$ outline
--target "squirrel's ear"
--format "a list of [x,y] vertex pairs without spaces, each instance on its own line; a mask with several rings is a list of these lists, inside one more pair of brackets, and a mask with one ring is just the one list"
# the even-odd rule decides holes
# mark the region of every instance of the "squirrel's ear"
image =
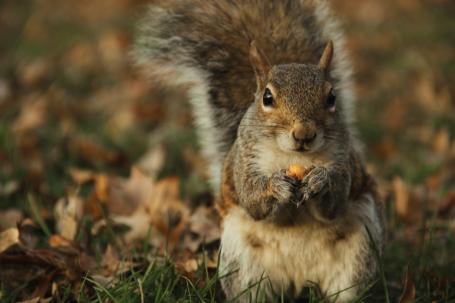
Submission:
[[259,89],[260,88],[261,89],[265,87],[267,79],[267,76],[270,70],[270,65],[268,60],[264,54],[259,50],[257,49],[255,41],[252,41],[250,45],[250,51],[249,53],[250,61],[254,70],[256,77],[256,81]]
[[333,56],[333,43],[330,39],[327,44],[319,61],[318,67],[319,66],[322,70],[326,76],[329,74],[330,66]]

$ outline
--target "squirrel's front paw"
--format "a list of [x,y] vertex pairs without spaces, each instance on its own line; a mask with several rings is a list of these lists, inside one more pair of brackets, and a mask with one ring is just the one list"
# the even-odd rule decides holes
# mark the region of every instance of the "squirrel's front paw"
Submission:
[[302,196],[301,202],[306,201],[314,197],[319,194],[324,194],[328,189],[329,178],[328,171],[325,167],[315,167],[305,176],[301,183],[300,191]]
[[290,202],[295,200],[295,197],[298,190],[299,185],[299,181],[294,178],[287,175],[285,168],[275,173],[271,176],[269,185],[272,195],[281,203],[285,203]]

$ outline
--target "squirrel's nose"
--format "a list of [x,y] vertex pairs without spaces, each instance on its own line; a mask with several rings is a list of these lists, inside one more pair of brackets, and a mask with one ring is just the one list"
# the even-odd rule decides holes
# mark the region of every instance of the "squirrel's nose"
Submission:
[[296,134],[293,130],[292,135],[295,141],[299,141],[303,143],[308,144],[314,141],[316,137],[316,133],[314,132],[307,136],[300,136]]
[[308,131],[304,125],[302,124],[297,124],[292,131],[292,137],[293,137],[295,141],[298,141],[307,144],[313,142],[316,137],[316,132],[314,131]]

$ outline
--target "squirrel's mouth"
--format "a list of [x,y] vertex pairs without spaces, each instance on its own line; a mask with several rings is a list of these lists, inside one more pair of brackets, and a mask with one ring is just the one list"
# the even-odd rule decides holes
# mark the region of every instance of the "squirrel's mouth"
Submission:
[[305,144],[301,146],[300,146],[293,150],[293,151],[298,152],[307,152],[311,150],[311,147],[309,147],[305,146]]

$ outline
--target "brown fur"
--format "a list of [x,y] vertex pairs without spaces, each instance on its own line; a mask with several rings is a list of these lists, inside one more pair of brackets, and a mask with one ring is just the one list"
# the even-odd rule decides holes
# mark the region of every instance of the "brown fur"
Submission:
[[[254,71],[250,63],[250,44],[253,40],[258,49],[267,56],[270,64],[308,63],[317,64],[322,54],[329,35],[321,27],[321,22],[329,24],[328,20],[320,20],[316,17],[322,1],[305,1],[291,0],[269,1],[255,0],[237,1],[219,0],[215,1],[197,0],[152,0],[149,16],[142,24],[142,30],[138,40],[135,55],[139,62],[148,66],[147,71],[157,80],[172,83],[169,79],[178,77],[180,65],[194,67],[204,72],[208,85],[209,105],[213,114],[213,125],[199,125],[203,137],[214,128],[219,132],[208,144],[216,144],[216,157],[214,151],[205,151],[206,156],[215,164],[222,161],[236,137],[238,126],[243,115],[254,100],[253,93],[256,89]],[[350,84],[347,78],[350,74],[350,68],[345,53],[341,51],[343,41],[335,27],[330,30],[336,38],[334,45],[338,50],[333,74],[333,86],[342,86],[345,90]],[[168,64],[176,72],[175,76],[163,71]],[[340,96],[344,103],[352,103],[351,96]],[[335,20],[330,20],[330,26],[336,25]]]
[[[383,231],[382,210],[373,180],[365,171],[353,131],[351,109],[354,98],[350,85],[350,65],[345,53],[343,37],[324,0],[247,0],[241,1],[219,0],[154,0],[135,53],[156,81],[187,88],[197,123],[203,153],[210,163],[212,184],[217,198],[217,208],[224,219],[221,258],[222,271],[239,265],[242,273],[230,276],[221,282],[228,298],[232,298],[266,272],[277,288],[297,284],[293,297],[308,282],[300,279],[315,277],[320,280],[322,293],[350,287],[354,283],[366,284],[373,275],[377,265],[364,230],[363,223],[373,230],[373,239],[383,246]],[[301,181],[286,174],[288,167],[295,164],[312,168]],[[317,266],[310,264],[314,249],[320,249],[320,260],[329,264]],[[265,105],[263,99],[268,89],[273,99],[273,105]],[[356,288],[348,291],[339,301],[345,301],[355,296]],[[341,275],[331,271],[330,266],[349,269]],[[287,258],[300,265],[294,274]],[[274,291],[269,287],[266,291],[267,300],[272,300]],[[328,101],[335,93],[337,102],[332,107]],[[307,246],[298,237],[303,232]],[[267,257],[263,262],[255,255]]]

